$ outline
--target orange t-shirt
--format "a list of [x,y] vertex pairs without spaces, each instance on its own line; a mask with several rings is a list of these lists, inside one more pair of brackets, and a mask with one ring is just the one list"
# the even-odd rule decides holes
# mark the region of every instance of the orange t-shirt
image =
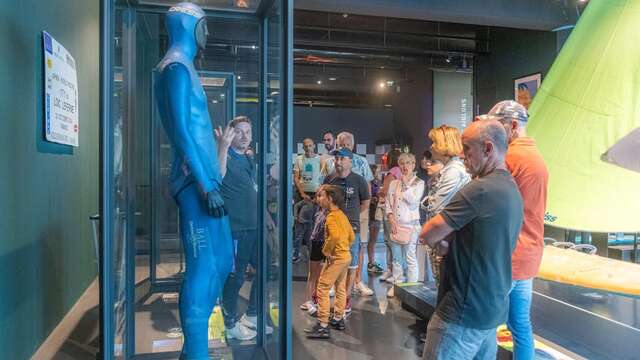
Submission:
[[543,240],[544,234],[544,217],[546,206],[548,175],[548,171],[542,157],[537,148],[534,139],[527,137],[522,137],[516,139],[509,144],[505,159],[506,165],[514,178],[522,197],[524,210],[523,223],[516,247],[512,255],[512,279],[517,280],[523,280],[535,277],[538,272],[542,257],[544,244]]

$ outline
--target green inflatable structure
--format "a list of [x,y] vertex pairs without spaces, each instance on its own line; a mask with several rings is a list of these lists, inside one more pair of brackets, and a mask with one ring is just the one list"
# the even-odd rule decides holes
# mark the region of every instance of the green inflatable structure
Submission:
[[556,59],[531,105],[528,132],[536,141],[550,171],[546,224],[567,229],[594,232],[640,232],[640,114],[640,0],[592,0],[588,6]]

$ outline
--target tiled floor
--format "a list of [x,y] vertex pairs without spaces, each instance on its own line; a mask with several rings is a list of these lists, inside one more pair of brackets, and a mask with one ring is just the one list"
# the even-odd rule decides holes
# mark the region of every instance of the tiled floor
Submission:
[[[313,325],[316,320],[297,308],[304,300],[305,281],[293,281],[293,302],[295,306],[293,310],[293,359],[353,360],[368,359],[392,359],[396,360],[413,359],[419,359],[423,345],[417,341],[417,335],[426,328],[426,324],[411,313],[404,310],[398,300],[386,298],[386,292],[390,285],[380,282],[377,276],[368,276],[363,274],[364,280],[375,292],[374,296],[368,297],[361,297],[353,296],[352,301],[353,311],[347,322],[347,327],[345,331],[332,331],[332,338],[328,340],[310,340],[305,337],[304,328]],[[376,260],[384,264],[384,246],[379,244],[376,253]]]

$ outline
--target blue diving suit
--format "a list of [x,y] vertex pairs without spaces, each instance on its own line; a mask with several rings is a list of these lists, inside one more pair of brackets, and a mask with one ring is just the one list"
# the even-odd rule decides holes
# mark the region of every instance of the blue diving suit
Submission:
[[220,294],[233,264],[233,245],[229,222],[220,191],[221,177],[214,134],[207,106],[207,100],[193,63],[199,49],[203,49],[208,35],[205,15],[201,8],[191,3],[180,3],[169,9],[166,18],[166,25],[169,36],[169,49],[155,69],[155,97],[165,131],[171,142],[174,152],[174,158],[170,178],[171,192],[179,207],[181,238],[186,258],[186,269],[179,300],[179,310],[184,339],[181,359],[195,360],[208,359],[208,320]]

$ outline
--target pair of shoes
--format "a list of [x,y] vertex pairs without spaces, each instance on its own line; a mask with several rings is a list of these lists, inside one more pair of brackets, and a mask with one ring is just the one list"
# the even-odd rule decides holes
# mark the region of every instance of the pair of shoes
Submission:
[[375,263],[368,263],[367,267],[367,271],[373,273],[383,273],[383,269],[381,265],[377,263],[373,262]]
[[304,311],[308,311],[310,307],[314,306],[314,303],[310,300],[300,305],[300,310]]
[[257,336],[257,332],[237,321],[232,328],[225,327],[225,332],[227,339],[235,339],[243,341],[251,340]]
[[354,289],[355,293],[364,296],[372,296],[374,293],[374,291],[362,282],[359,282],[355,284]]
[[386,296],[389,298],[393,298],[395,295],[395,286],[391,286],[388,290]]
[[337,330],[343,331],[346,327],[345,323],[344,318],[342,318],[338,320],[332,317],[329,321],[329,325],[333,328]]
[[393,278],[393,275],[391,271],[389,270],[385,270],[381,276],[380,276],[379,280],[382,281],[387,281],[387,279],[392,278]]
[[[240,323],[244,326],[252,330],[256,331],[257,327],[257,316],[248,316],[245,314],[240,318]],[[273,328],[267,324],[265,324],[265,335],[269,335],[273,334]]]
[[307,338],[316,339],[329,339],[330,337],[330,331],[329,326],[327,326],[323,327],[318,321],[313,327],[306,329],[304,329],[304,332],[307,333]]
[[312,305],[312,306],[308,308],[307,312],[308,314],[309,315],[314,317],[317,316],[317,310],[318,312],[317,305],[313,304]]
[[345,312],[345,316],[351,313],[352,311],[351,298],[349,297],[347,297],[346,303],[344,311]]

